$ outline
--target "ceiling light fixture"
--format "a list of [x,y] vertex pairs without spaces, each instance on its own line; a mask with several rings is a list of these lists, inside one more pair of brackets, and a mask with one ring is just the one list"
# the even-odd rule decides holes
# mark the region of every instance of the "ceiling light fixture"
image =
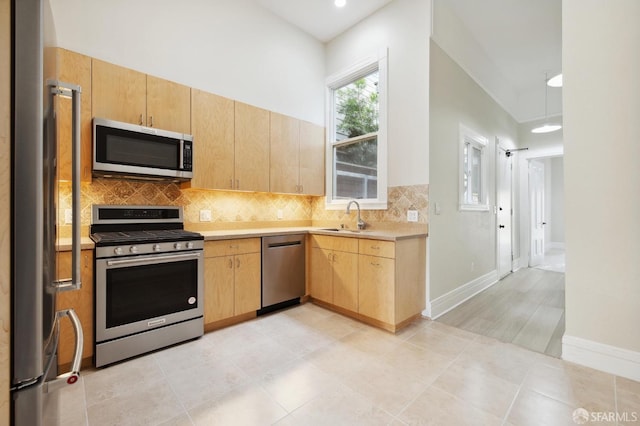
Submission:
[[555,88],[564,86],[563,85],[563,77],[562,73],[561,73],[552,77],[547,81],[547,85],[551,87],[555,87]]
[[334,4],[335,4],[336,7],[341,8],[345,6],[346,4],[346,0],[335,0]]
[[531,132],[534,133],[547,133],[551,132],[556,131],[562,128],[562,126],[557,124],[551,124],[547,123],[547,101],[548,95],[547,91],[548,87],[548,81],[549,81],[547,73],[545,73],[545,114],[544,119],[545,123],[541,126],[532,129]]

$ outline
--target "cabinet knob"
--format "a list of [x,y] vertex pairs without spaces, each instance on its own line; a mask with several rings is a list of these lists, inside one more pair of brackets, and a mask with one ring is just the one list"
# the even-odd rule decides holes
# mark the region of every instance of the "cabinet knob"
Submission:
[[233,262],[231,258],[229,260],[229,268],[233,268]]
[[140,114],[139,120],[139,124],[142,125],[144,125],[144,118],[143,114]]
[[149,127],[153,127],[153,117],[152,114],[149,118]]
[[239,258],[236,258],[236,268],[240,268],[241,263]]

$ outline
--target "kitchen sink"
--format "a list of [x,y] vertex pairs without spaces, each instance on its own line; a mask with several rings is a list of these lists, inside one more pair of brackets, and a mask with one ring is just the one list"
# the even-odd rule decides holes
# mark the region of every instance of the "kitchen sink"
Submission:
[[344,233],[348,232],[351,233],[359,233],[368,232],[366,231],[354,229],[348,229],[330,228],[322,228],[321,231],[341,232]]

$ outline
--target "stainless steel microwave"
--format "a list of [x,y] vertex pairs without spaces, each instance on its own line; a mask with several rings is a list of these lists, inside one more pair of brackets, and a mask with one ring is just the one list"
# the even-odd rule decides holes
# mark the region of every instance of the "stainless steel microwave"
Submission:
[[182,181],[191,179],[193,175],[193,139],[191,135],[99,118],[93,118],[93,172],[94,176],[113,177],[127,177],[141,179]]

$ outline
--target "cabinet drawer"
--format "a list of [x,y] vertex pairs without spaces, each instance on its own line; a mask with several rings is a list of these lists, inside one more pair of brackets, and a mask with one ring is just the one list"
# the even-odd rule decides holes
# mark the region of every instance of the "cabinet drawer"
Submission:
[[355,253],[358,253],[358,239],[354,238],[344,237],[336,237],[320,235],[312,235],[312,247],[320,248],[328,250],[332,250]]
[[261,251],[261,238],[247,238],[245,239],[222,240],[214,241],[209,241],[205,242],[204,252],[205,258],[240,254],[243,253],[252,253]]
[[395,258],[395,243],[391,241],[372,240],[366,239],[359,239],[359,252],[360,254],[390,258]]

